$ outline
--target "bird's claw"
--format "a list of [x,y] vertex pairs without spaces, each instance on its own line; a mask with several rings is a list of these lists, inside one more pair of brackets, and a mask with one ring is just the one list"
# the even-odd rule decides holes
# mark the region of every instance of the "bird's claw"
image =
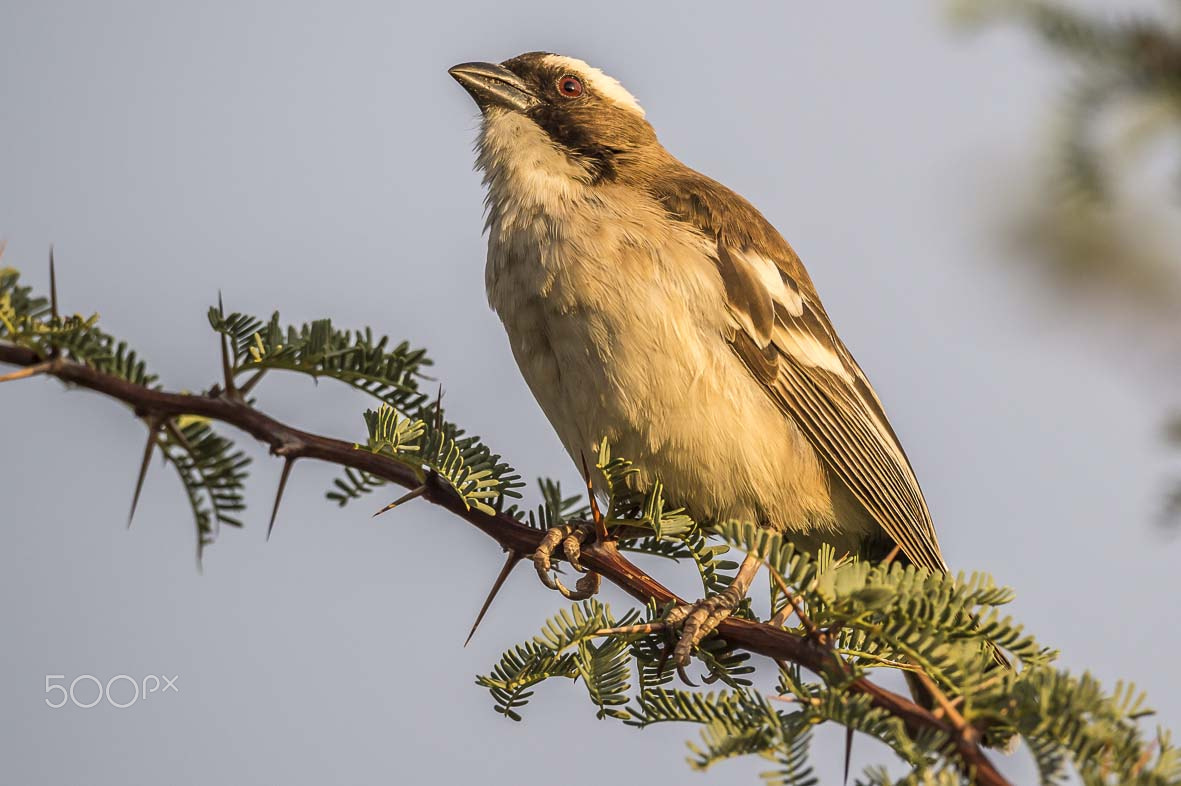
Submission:
[[673,661],[680,668],[687,666],[694,650],[706,636],[712,632],[737,609],[742,600],[742,593],[734,587],[729,587],[720,594],[703,599],[693,604],[674,607],[664,619],[669,626],[681,625],[681,633],[673,651]]
[[[601,580],[599,574],[587,571],[580,562],[581,552],[581,545],[594,529],[588,525],[565,524],[548,530],[532,557],[535,568],[542,583],[549,588],[558,591],[566,598],[572,600],[582,600],[590,597],[598,592]],[[553,553],[560,547],[564,557],[577,572],[586,574],[578,580],[574,590],[567,589],[551,572]]]

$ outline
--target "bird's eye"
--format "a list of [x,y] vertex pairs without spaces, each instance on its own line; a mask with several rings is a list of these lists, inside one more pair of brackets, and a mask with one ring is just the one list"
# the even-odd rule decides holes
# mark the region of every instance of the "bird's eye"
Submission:
[[569,98],[576,98],[582,95],[584,89],[581,81],[576,77],[572,75],[565,75],[560,78],[557,83],[557,90],[563,96]]

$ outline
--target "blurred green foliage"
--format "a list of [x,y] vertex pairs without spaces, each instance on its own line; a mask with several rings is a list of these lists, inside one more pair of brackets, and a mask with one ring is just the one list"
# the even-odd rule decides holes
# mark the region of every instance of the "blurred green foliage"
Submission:
[[[1153,366],[1166,372],[1175,365],[1181,319],[1181,2],[1161,0],[1155,9],[1138,10],[1123,2],[1112,2],[1100,11],[1077,2],[1048,2],[1041,0],[954,0],[954,18],[971,30],[1013,23],[1031,32],[1049,55],[1063,67],[1065,85],[1050,116],[1051,132],[1043,152],[1048,164],[1039,174],[1043,178],[1024,199],[1007,196],[1010,213],[1004,228],[1009,250],[1017,257],[1037,264],[1052,295],[1085,293],[1108,314],[1135,326],[1135,351],[1164,354],[1150,358]],[[1181,483],[1168,495],[1166,522],[1181,521],[1181,487]],[[1171,441],[1181,446],[1181,415],[1167,429]]]

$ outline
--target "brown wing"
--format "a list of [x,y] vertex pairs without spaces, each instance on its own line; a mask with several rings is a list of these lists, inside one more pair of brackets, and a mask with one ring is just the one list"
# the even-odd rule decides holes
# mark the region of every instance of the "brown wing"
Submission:
[[937,571],[946,571],[929,512],[913,470],[869,382],[851,354],[836,335],[805,271],[791,248],[753,207],[740,197],[695,172],[670,181],[659,195],[675,217],[690,221],[717,242],[717,262],[726,293],[733,326],[728,338],[737,354],[785,414],[797,424],[830,471],[848,489],[913,563]]

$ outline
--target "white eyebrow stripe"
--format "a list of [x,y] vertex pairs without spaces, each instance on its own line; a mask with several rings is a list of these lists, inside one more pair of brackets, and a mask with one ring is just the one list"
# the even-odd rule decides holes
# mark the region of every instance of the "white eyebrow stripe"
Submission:
[[622,86],[619,81],[583,61],[576,58],[557,55],[547,55],[542,59],[546,65],[566,69],[586,79],[590,88],[617,105],[644,117],[645,113],[635,97]]

